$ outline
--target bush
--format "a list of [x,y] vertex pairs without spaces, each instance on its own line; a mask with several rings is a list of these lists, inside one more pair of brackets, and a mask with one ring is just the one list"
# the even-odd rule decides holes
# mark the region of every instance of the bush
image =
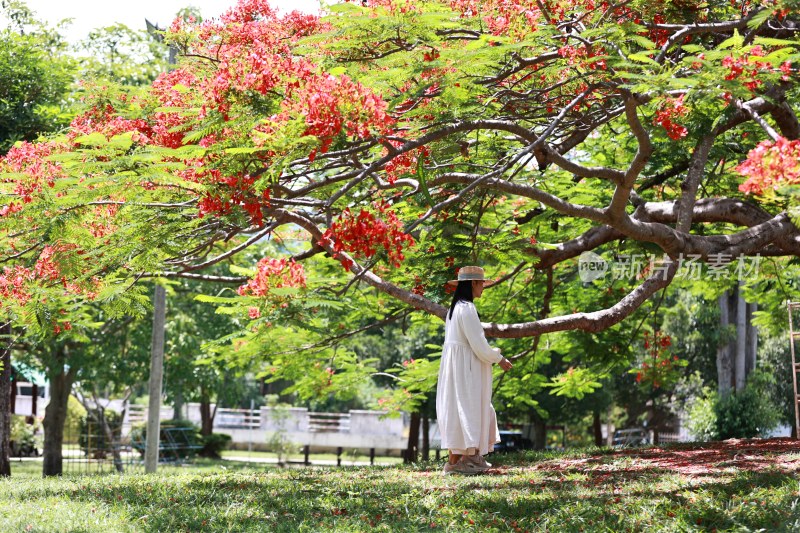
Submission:
[[[107,453],[111,452],[115,442],[108,442],[105,431],[99,421],[100,417],[99,410],[94,409],[83,416],[80,420],[78,438],[78,444],[86,456],[90,455],[95,458],[104,458]],[[122,417],[119,412],[109,409],[104,409],[104,415],[112,434],[112,439],[118,440],[120,436],[123,422]]]
[[68,396],[67,412],[64,429],[64,444],[78,444],[78,437],[81,432],[80,427],[81,421],[86,415],[86,410],[78,400],[73,395]]
[[732,393],[723,398],[718,399],[715,406],[715,412],[717,416],[717,430],[719,439],[738,438],[749,438],[761,436],[773,429],[778,425],[780,417],[780,409],[772,397],[772,390],[775,384],[775,377],[761,370],[756,370],[751,373],[744,389],[736,393]]
[[702,396],[695,401],[689,412],[688,428],[693,438],[700,441],[721,440],[732,438],[751,438],[761,436],[776,427],[780,421],[781,409],[773,397],[775,378],[769,373],[763,370],[755,370],[750,375],[744,389],[738,392],[732,392],[724,397],[719,397],[715,391],[705,388]]
[[[12,414],[11,421],[10,444],[10,451],[12,456],[22,457],[25,456],[34,456],[38,455],[37,436],[37,432],[40,428],[41,424],[36,418],[27,416]],[[33,423],[27,423],[32,419]]]
[[203,448],[199,452],[199,456],[215,459],[221,459],[221,452],[230,446],[232,439],[231,435],[219,433],[214,433],[202,437]]
[[687,427],[690,434],[695,441],[711,441],[718,440],[717,415],[715,411],[715,407],[718,401],[717,393],[706,386],[702,392],[702,396],[697,398],[689,409]]

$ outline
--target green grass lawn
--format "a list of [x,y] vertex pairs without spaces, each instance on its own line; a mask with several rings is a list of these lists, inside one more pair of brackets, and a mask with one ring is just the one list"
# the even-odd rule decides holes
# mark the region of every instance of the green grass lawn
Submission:
[[164,469],[163,475],[88,476],[45,480],[31,475],[19,475],[0,482],[0,531],[287,531],[597,531],[798,531],[800,526],[800,443],[785,440],[742,441],[699,447],[686,445],[614,452],[593,450],[559,453],[524,453],[490,457],[496,466],[485,475],[470,477],[442,477],[440,463],[409,466],[298,468],[250,468],[242,463],[205,461],[190,468]]

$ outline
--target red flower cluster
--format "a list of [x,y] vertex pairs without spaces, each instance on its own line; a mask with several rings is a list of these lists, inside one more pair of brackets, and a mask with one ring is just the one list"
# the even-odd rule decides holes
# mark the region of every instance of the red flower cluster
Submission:
[[[258,262],[256,275],[246,284],[239,287],[237,291],[239,295],[269,296],[271,289],[287,287],[306,287],[306,277],[302,264],[283,258],[263,258]],[[253,313],[251,309],[250,313],[252,318]]]
[[[386,133],[394,121],[387,115],[387,103],[370,90],[346,76],[319,75],[307,75],[302,86],[289,91],[283,107],[287,112],[281,118],[287,121],[290,115],[304,116],[307,127],[303,135],[318,137],[321,143],[319,153],[326,153],[332,144],[342,132],[349,137],[364,139],[376,132]],[[313,160],[316,155],[316,148],[309,157]]]
[[507,35],[520,37],[535,31],[543,16],[539,3],[533,0],[490,0],[486,1],[468,0],[450,0],[450,7],[459,12],[464,19],[483,15],[483,20],[490,32],[495,35]]
[[791,62],[785,61],[777,68],[768,60],[758,59],[765,56],[765,52],[761,46],[756,45],[751,47],[740,55],[736,56],[732,54],[725,57],[722,61],[722,65],[730,70],[725,77],[726,80],[743,79],[745,85],[751,92],[755,92],[764,82],[759,76],[768,73],[782,72],[781,80],[787,81],[792,72]]
[[413,0],[346,0],[344,1],[357,3],[371,8],[382,7],[386,9],[391,13],[395,15],[400,14],[413,13],[419,11]]
[[325,242],[332,241],[334,252],[340,260],[344,268],[349,270],[353,263],[346,258],[342,258],[337,255],[341,252],[348,252],[368,258],[374,256],[381,247],[385,250],[391,263],[397,268],[405,258],[403,253],[404,249],[413,246],[415,242],[412,236],[403,232],[403,225],[395,213],[386,202],[377,202],[373,205],[375,212],[365,209],[361,209],[358,214],[353,214],[347,207],[322,237]]
[[670,354],[671,338],[657,330],[651,337],[648,331],[644,333],[644,346],[646,353],[646,359],[636,371],[636,382],[656,389],[669,387],[679,378],[679,367],[686,366],[686,362]]
[[33,270],[18,265],[13,267],[5,267],[0,275],[0,300],[3,308],[12,300],[16,301],[21,305],[25,305],[29,300],[31,296],[27,285],[35,280],[35,275]]
[[736,167],[737,171],[748,179],[739,186],[740,191],[749,194],[763,194],[766,190],[775,189],[782,185],[800,183],[800,140],[788,140],[781,136],[775,141],[767,140],[763,141],[750,151],[746,160]]
[[74,247],[68,247],[61,245],[54,246],[44,246],[35,264],[31,269],[18,264],[12,267],[4,267],[0,275],[0,309],[14,302],[23,306],[31,299],[35,285],[45,286],[62,285],[65,293],[72,294],[82,294],[91,299],[95,298],[94,287],[87,288],[69,281],[62,271],[54,257],[59,254],[66,255],[75,253]]
[[686,116],[690,110],[683,104],[685,94],[677,98],[667,98],[656,112],[654,119],[654,123],[660,125],[664,128],[671,139],[676,140],[686,136],[688,132],[687,128],[675,122],[676,119]]
[[[384,167],[386,174],[387,181],[392,184],[399,178],[406,174],[416,175],[419,158],[422,157],[423,162],[428,156],[430,151],[424,146],[403,153],[391,159]],[[398,148],[404,144],[399,141],[391,140],[387,142],[393,147]],[[384,155],[389,154],[389,149],[385,147]]]
[[[41,191],[44,184],[51,188],[55,186],[55,180],[64,176],[61,166],[45,158],[64,150],[64,146],[51,142],[32,143],[21,142],[10,149],[6,155],[0,161],[0,170],[17,174],[14,192],[25,203],[32,202],[33,194]],[[21,206],[12,202],[0,210],[0,217],[22,210]]]

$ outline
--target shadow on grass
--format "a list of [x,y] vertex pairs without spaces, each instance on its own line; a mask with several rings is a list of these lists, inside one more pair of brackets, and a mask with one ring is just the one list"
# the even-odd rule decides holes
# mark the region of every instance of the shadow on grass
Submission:
[[[496,463],[503,463],[503,474],[468,477],[442,477],[439,464],[430,463],[411,467],[349,467],[333,469],[220,469],[234,466],[215,462],[188,473],[160,476],[91,477],[15,487],[12,499],[18,501],[65,499],[107,509],[117,522],[124,521],[137,531],[370,531],[381,528],[394,531],[466,530],[487,531],[629,531],[746,530],[792,531],[800,527],[798,480],[794,474],[776,471],[742,471],[723,475],[685,476],[665,468],[628,468],[626,460],[604,464],[609,470],[533,469],[524,463],[530,454],[494,458]],[[0,507],[10,502],[8,496],[0,496]],[[548,460],[567,456],[538,456]]]

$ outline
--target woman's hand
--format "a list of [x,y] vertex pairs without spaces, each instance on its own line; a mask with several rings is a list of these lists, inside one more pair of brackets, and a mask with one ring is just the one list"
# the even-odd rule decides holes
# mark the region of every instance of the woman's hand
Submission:
[[510,360],[506,359],[508,358],[503,357],[499,363],[498,363],[501,368],[505,371],[506,371],[510,370],[513,366],[513,365]]

